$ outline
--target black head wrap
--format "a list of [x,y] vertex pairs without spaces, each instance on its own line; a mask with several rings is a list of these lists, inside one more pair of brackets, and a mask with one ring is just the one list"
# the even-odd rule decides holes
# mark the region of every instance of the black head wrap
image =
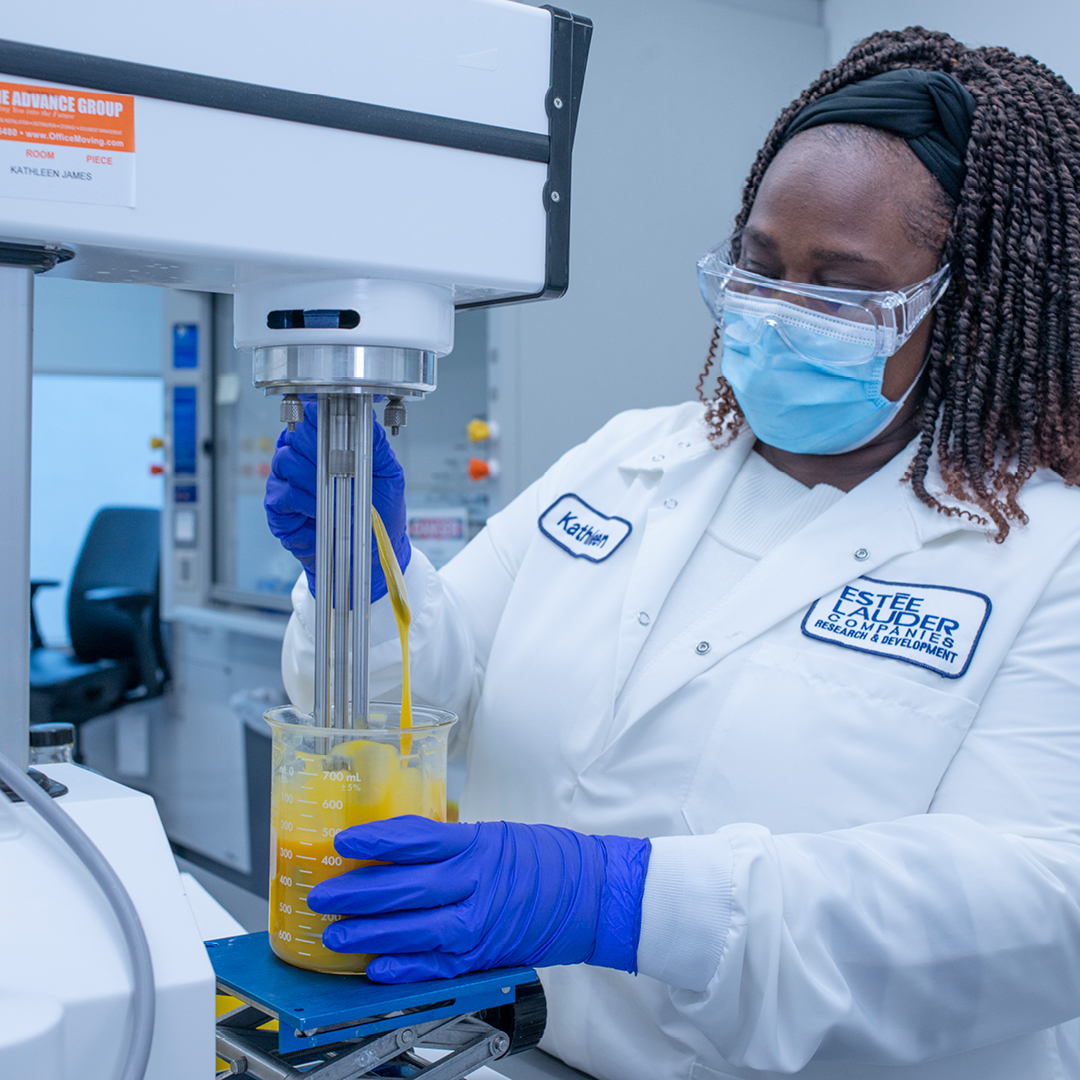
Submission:
[[965,173],[965,160],[976,102],[966,88],[951,74],[907,68],[887,72],[845,86],[810,103],[797,114],[785,131],[784,143],[800,132],[818,126],[835,123],[859,124],[881,129],[902,136],[916,155],[955,201],[959,199]]

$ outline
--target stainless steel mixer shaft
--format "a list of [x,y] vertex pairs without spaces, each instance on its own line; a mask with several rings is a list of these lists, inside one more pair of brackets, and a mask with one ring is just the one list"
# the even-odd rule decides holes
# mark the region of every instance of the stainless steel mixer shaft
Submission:
[[371,505],[372,484],[373,396],[365,393],[320,393],[318,406],[316,561],[315,703],[314,724],[336,728],[366,727],[369,698],[368,654],[372,550]]
[[402,399],[417,400],[436,388],[436,358],[433,353],[416,349],[382,346],[305,344],[257,347],[253,355],[253,382],[268,393],[286,394],[281,420],[295,427],[304,416],[297,394],[318,394],[315,662],[314,725],[337,728],[367,727],[369,707],[369,641],[372,552],[372,474],[375,394],[391,398],[390,429],[405,425]]
[[351,697],[355,722],[352,726],[367,726],[369,699],[369,658],[372,551],[372,512],[374,412],[372,395],[351,395],[358,398],[355,450],[355,499],[356,505],[352,555],[354,588]]

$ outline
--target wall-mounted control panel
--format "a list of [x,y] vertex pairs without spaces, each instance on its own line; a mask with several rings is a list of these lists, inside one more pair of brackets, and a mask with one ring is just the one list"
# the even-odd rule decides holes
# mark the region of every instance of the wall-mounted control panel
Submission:
[[168,620],[177,606],[205,604],[211,579],[212,441],[211,407],[213,324],[211,295],[203,293],[171,290],[164,294],[164,320],[165,444],[162,573],[162,615]]

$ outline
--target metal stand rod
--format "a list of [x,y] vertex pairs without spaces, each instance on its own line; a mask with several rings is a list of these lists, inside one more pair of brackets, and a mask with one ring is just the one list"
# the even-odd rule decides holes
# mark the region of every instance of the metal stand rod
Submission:
[[329,416],[331,395],[319,393],[317,439],[316,588],[315,667],[314,690],[314,725],[330,727],[330,673],[329,669],[333,566],[333,496],[329,462],[330,436]]
[[0,594],[4,599],[0,614],[0,750],[23,772],[28,768],[29,687],[30,519],[30,466],[32,371],[33,269],[0,265],[0,364],[8,406],[0,430],[0,474],[4,481],[6,526],[0,532]]
[[349,726],[348,681],[350,613],[349,576],[350,547],[348,540],[351,531],[350,520],[351,483],[348,477],[334,476],[334,534],[333,603],[331,645],[331,699],[332,703],[331,727],[344,728]]
[[350,592],[352,475],[354,470],[355,404],[349,395],[332,395],[330,401],[330,470],[333,477],[334,499],[333,580],[333,611],[331,620],[332,728],[346,728],[352,726],[348,695],[349,687],[350,633],[353,624]]
[[336,728],[368,727],[369,682],[370,600],[372,553],[372,459],[374,428],[374,399],[372,394],[321,393],[319,399],[317,458],[315,680],[314,725]]
[[372,480],[374,420],[374,400],[372,394],[357,395],[358,414],[356,418],[355,462],[355,520],[352,555],[353,577],[352,684],[352,727],[368,727],[369,697],[369,661],[372,548]]
[[331,701],[330,727],[344,727],[347,708],[345,699],[347,674],[348,622],[347,570],[343,565],[341,539],[343,530],[348,531],[348,505],[342,480],[334,469],[333,461],[336,456],[335,436],[340,434],[335,428],[340,417],[332,414],[329,419],[335,424],[331,431],[331,450],[333,525],[331,637],[330,642]]

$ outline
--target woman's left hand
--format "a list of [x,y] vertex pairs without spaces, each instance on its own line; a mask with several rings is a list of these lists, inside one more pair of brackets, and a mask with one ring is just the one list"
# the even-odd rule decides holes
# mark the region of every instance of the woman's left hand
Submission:
[[323,933],[323,943],[333,951],[380,954],[367,966],[368,977],[378,982],[403,982],[446,977],[503,966],[543,966],[583,963],[634,971],[641,923],[641,904],[651,845],[649,840],[583,834],[555,826],[496,822],[448,825],[412,815],[351,827],[334,837],[340,856],[390,864],[363,867],[324,881],[311,890],[307,904],[316,913],[349,916],[331,924]]

